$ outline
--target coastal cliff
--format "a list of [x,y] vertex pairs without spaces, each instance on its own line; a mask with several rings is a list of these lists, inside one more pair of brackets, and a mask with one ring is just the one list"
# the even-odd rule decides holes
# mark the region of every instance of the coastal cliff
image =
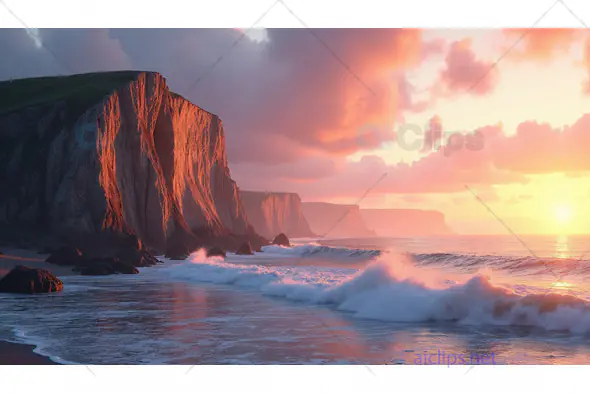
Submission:
[[162,251],[171,243],[192,242],[194,246],[211,242],[226,235],[260,240],[249,225],[235,183],[231,178],[226,156],[223,127],[220,119],[170,91],[160,73],[124,71],[116,72],[18,80],[0,83],[0,180],[0,227],[25,231],[30,230],[49,235],[80,236],[109,232],[135,234],[145,245]]
[[344,205],[320,202],[303,202],[302,209],[305,217],[309,223],[311,230],[320,236],[328,238],[345,238],[376,237],[375,232],[367,228],[366,224],[361,216],[359,206],[357,205]]
[[368,227],[374,230],[378,236],[389,237],[424,236],[451,235],[454,233],[446,226],[445,217],[443,213],[437,211],[410,209],[361,209],[360,212]]
[[301,207],[301,200],[298,194],[294,193],[263,192],[249,191],[240,191],[241,199],[249,222],[257,233],[267,238],[272,238],[280,233],[284,233],[290,237],[311,237],[315,236],[303,214]]

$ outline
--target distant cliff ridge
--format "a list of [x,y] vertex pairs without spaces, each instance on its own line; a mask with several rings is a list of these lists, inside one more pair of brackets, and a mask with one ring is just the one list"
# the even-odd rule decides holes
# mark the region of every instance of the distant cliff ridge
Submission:
[[309,223],[311,230],[319,236],[324,236],[327,238],[344,238],[375,237],[375,232],[367,228],[366,224],[361,216],[359,206],[355,205],[344,205],[320,202],[303,202],[302,209],[305,217]]
[[378,236],[389,237],[422,236],[449,235],[454,234],[447,226],[445,222],[445,217],[443,213],[436,211],[409,209],[361,209],[360,212],[368,227],[374,230]]
[[271,239],[279,233],[284,233],[289,237],[311,237],[315,236],[303,214],[301,207],[301,200],[298,194],[292,193],[265,192],[249,191],[240,191],[241,198],[249,222],[257,233],[269,239]]
[[129,71],[19,80],[0,83],[0,180],[0,225],[5,227],[34,228],[61,234],[92,234],[106,230],[134,233],[148,245],[162,250],[173,235],[191,232],[212,235],[236,234],[243,235],[251,233],[235,182],[231,178],[226,158],[223,128],[219,118],[168,90],[165,80],[159,73]]

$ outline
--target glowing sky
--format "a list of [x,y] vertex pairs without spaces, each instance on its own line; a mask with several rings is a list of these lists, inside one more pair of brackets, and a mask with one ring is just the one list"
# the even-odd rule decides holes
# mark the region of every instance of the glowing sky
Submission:
[[[590,207],[590,41],[585,30],[558,29],[516,30],[316,29],[272,29],[251,31],[236,45],[244,29],[46,30],[0,30],[0,53],[7,53],[0,65],[0,79],[126,69],[152,70],[164,74],[171,88],[206,109],[219,115],[223,121],[232,176],[243,189],[298,192],[304,200],[355,203],[385,172],[387,176],[361,202],[361,207],[434,209],[445,213],[449,226],[461,233],[508,233],[466,187],[479,196],[497,216],[518,233],[589,233]],[[440,146],[439,134],[448,145],[438,150],[422,146]],[[473,144],[466,148],[467,135]]]
[[[429,96],[428,87],[432,86],[445,63],[446,52],[435,56],[410,73],[409,81],[422,90],[421,96],[434,102],[423,111],[404,115],[404,121],[426,129],[429,119],[436,116],[442,120],[444,132],[449,134],[474,130],[485,125],[501,124],[502,133],[507,136],[514,136],[520,123],[527,121],[550,124],[553,128],[560,129],[574,123],[590,110],[590,98],[582,86],[588,78],[588,68],[584,61],[584,50],[587,43],[585,34],[581,31],[572,35],[571,40],[552,41],[546,37],[539,38],[537,43],[529,44],[526,38],[504,56],[510,41],[519,39],[501,31],[444,31],[437,30],[424,32],[424,39],[452,41],[471,40],[471,47],[476,58],[497,63],[494,69],[497,76],[497,84],[483,95],[464,94],[441,98]],[[486,204],[516,232],[527,233],[588,233],[590,218],[590,180],[586,169],[574,175],[557,169],[553,174],[550,168],[543,168],[539,174],[527,174],[523,183],[509,184],[490,182],[483,187],[473,186],[473,191],[481,195]],[[394,206],[434,208],[444,212],[450,225],[461,232],[476,233],[506,233],[506,229],[468,192],[448,193],[418,193],[412,197],[391,194],[384,198],[368,198],[363,204],[377,204],[381,207]],[[357,161],[367,155],[376,154],[393,166],[401,161],[411,163],[432,153],[403,149],[394,141],[375,151],[360,151],[348,158]],[[530,150],[526,155],[537,155],[541,160],[545,153],[543,149],[536,149],[534,144],[525,145],[521,148]],[[569,161],[573,167],[585,167],[572,155]],[[480,154],[487,154],[485,144]],[[469,171],[469,166],[456,169]],[[590,127],[582,131],[590,134]]]

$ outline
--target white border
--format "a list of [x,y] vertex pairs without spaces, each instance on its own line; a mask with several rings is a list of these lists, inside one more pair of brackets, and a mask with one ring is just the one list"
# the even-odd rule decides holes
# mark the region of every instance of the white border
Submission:
[[85,392],[209,392],[243,392],[270,393],[285,392],[302,393],[319,392],[323,393],[336,392],[419,392],[514,392],[521,391],[538,393],[551,392],[587,392],[585,377],[588,366],[479,366],[469,371],[469,366],[408,366],[372,366],[370,371],[364,366],[197,366],[187,375],[187,366],[92,366],[92,374],[83,366],[12,366],[0,367],[0,375],[3,391],[12,392],[18,387],[31,387],[31,391],[42,388],[44,393],[79,392],[82,387]]
[[[278,0],[167,0],[162,2],[127,0],[102,0],[98,1],[70,0],[1,0],[0,5],[0,27],[22,27],[22,23],[2,7],[2,2],[28,26],[33,28],[64,27],[94,28],[167,27],[177,28],[250,27]],[[386,0],[364,0],[356,2],[341,0],[281,0],[309,27],[353,27],[358,28],[381,27],[468,27],[473,28],[492,27],[530,27],[557,1],[553,0],[491,0],[487,1],[447,0],[443,1],[421,0],[390,1]],[[590,3],[586,0],[563,0],[539,23],[538,27],[585,27],[564,7],[565,3],[578,18],[590,24]],[[279,1],[256,26],[260,27],[279,27],[302,28],[301,24]]]

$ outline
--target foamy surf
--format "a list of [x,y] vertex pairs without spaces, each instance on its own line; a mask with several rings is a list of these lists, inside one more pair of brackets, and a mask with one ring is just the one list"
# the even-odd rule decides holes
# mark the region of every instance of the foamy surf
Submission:
[[[226,262],[219,258],[206,258],[203,250],[191,255],[184,263],[163,268],[172,279],[230,285],[254,289],[263,294],[313,304],[327,305],[361,318],[394,322],[441,322],[474,325],[524,326],[582,334],[590,333],[590,304],[583,299],[572,295],[555,294],[543,294],[546,289],[520,286],[516,288],[507,285],[493,284],[491,278],[481,274],[451,274],[416,266],[414,261],[409,255],[389,254],[381,256],[362,270],[301,266],[278,267],[272,266],[235,264]],[[274,248],[264,250],[276,254],[302,254],[307,249],[303,247],[298,250]]]

